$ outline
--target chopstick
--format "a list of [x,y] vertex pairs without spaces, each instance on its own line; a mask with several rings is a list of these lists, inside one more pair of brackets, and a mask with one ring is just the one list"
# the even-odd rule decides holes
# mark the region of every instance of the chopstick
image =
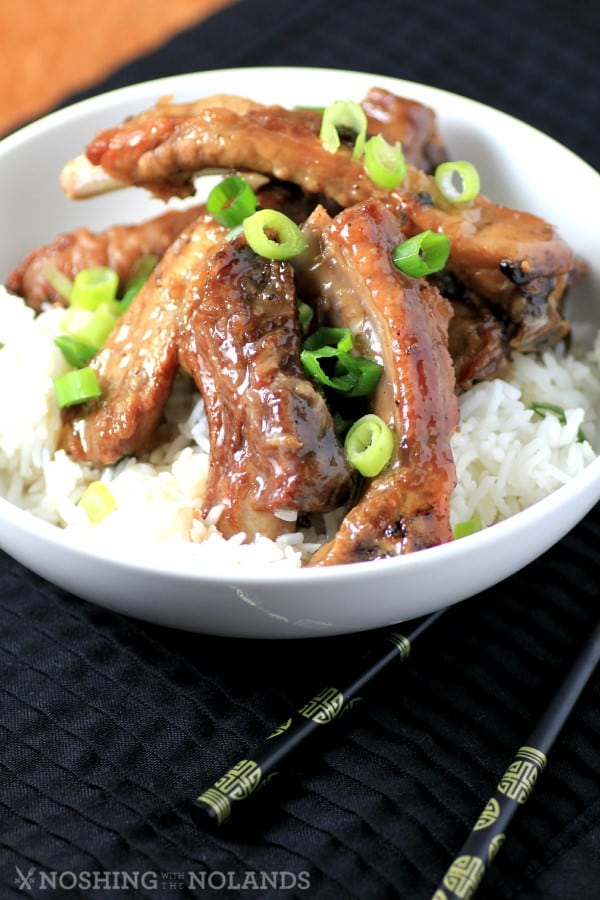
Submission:
[[192,801],[190,813],[197,825],[222,826],[231,821],[233,812],[246,805],[246,801],[278,774],[281,765],[297,748],[322,731],[323,726],[339,719],[341,714],[351,709],[360,694],[380,673],[394,662],[403,663],[409,656],[413,644],[445,611],[439,610],[427,616],[404,624],[404,631],[390,630],[383,633],[358,671],[343,687],[325,687],[285,721],[254,750],[230,768],[210,787]]
[[529,798],[540,774],[546,766],[548,754],[558,735],[600,659],[600,622],[598,622],[558,689],[556,693],[523,746],[518,749],[464,843],[433,895],[432,900],[454,900],[458,898],[472,898],[479,887],[485,874],[505,840],[507,827],[516,813]]

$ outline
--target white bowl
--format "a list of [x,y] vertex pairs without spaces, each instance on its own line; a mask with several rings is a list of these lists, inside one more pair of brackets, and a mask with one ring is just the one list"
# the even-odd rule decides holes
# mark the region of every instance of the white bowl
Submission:
[[[107,551],[94,549],[0,498],[0,546],[27,567],[74,594],[114,610],[155,623],[216,635],[264,638],[291,638],[335,635],[386,626],[454,604],[510,576],[559,541],[600,499],[600,458],[596,460],[574,480],[537,504],[505,521],[465,539],[392,560],[260,576],[229,571],[208,575],[189,562],[169,563],[151,549],[137,555],[122,545]],[[545,135],[504,114],[473,101],[434,88],[371,74],[319,69],[255,68],[203,72],[152,81],[117,90],[79,103],[29,125],[0,143],[0,282],[31,247],[48,242],[59,233],[83,224],[95,229],[146,218],[165,209],[144,191],[133,189],[85,201],[68,201],[59,188],[58,175],[65,162],[80,153],[96,130],[113,125],[154,103],[159,96],[170,94],[182,101],[218,92],[240,93],[261,101],[322,106],[336,99],[360,98],[375,84],[423,102],[436,109],[442,134],[454,158],[468,158],[478,166],[487,196],[506,205],[536,213],[554,224],[591,267],[589,279],[570,297],[569,317],[600,324],[600,261],[597,245],[597,216],[600,205],[600,177],[586,163]]]

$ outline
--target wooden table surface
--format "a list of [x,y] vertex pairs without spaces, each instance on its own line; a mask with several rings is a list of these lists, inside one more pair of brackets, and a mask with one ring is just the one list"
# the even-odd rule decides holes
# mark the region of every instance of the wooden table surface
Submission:
[[45,113],[72,93],[93,83],[136,56],[158,46],[174,34],[201,20],[234,0],[146,0],[104,0],[99,4],[94,0],[37,0],[33,3],[22,0],[1,0],[0,9],[0,135],[29,120]]

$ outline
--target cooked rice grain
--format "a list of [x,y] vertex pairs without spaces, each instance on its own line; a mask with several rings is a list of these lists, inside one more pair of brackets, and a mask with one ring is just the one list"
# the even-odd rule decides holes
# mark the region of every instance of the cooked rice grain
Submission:
[[[161,544],[197,555],[203,566],[299,567],[336,528],[341,518],[341,510],[324,516],[327,535],[297,531],[274,542],[262,537],[248,546],[242,534],[226,541],[217,530],[219,508],[212,510],[203,523],[193,519],[193,507],[204,491],[208,469],[209,435],[203,404],[189,377],[179,377],[168,403],[160,446],[144,459],[129,458],[102,471],[89,464],[78,464],[57,447],[61,419],[54,400],[52,380],[67,368],[52,339],[60,330],[62,310],[49,309],[36,317],[21,299],[0,291],[0,380],[5,387],[0,394],[0,493],[11,502],[60,527],[90,534],[95,542],[131,542],[133,534],[138,545]],[[591,350],[578,354],[515,355],[509,378],[480,383],[460,397],[461,423],[452,443],[459,482],[452,499],[451,512],[453,524],[479,516],[486,527],[526,508],[574,477],[594,459],[600,443],[600,335]],[[116,510],[98,525],[92,525],[77,503],[88,483],[99,478],[107,482],[116,500]],[[550,403],[565,409],[565,425],[554,414],[540,416],[531,410],[533,402]],[[578,441],[580,429],[587,440]]]

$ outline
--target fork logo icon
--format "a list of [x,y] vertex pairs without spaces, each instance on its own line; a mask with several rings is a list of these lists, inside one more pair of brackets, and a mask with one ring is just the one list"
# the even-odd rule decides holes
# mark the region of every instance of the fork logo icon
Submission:
[[14,882],[18,885],[19,890],[32,890],[32,882],[36,871],[34,867],[31,867],[26,874],[23,873],[17,865],[16,869],[17,875]]

